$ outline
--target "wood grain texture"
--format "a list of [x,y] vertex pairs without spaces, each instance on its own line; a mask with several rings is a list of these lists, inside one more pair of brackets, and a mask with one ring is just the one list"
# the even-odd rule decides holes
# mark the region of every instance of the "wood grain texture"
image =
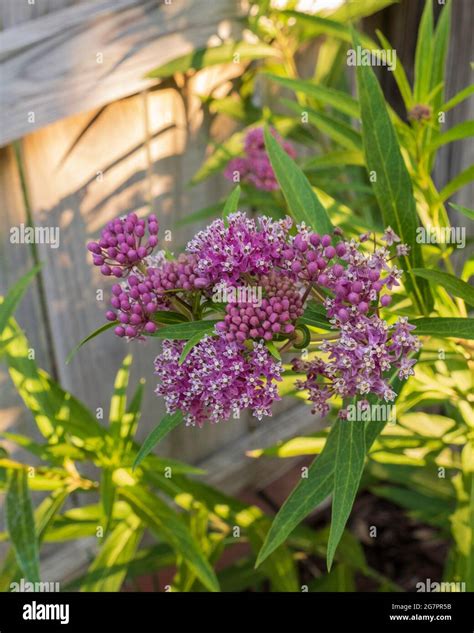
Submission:
[[[105,109],[67,118],[29,135],[22,141],[22,151],[34,222],[39,226],[60,227],[61,245],[56,251],[45,244],[37,246],[45,263],[45,288],[61,383],[94,410],[102,406],[106,415],[115,373],[126,353],[131,350],[135,356],[132,383],[144,375],[148,382],[140,431],[142,438],[159,422],[164,407],[154,394],[153,361],[159,350],[154,341],[127,344],[108,332],[82,349],[69,365],[64,364],[67,354],[76,343],[102,323],[112,282],[100,276],[97,269],[92,267],[85,246],[88,240],[95,237],[108,220],[131,211],[146,215],[151,199],[161,224],[162,246],[177,253],[191,236],[194,228],[175,229],[176,221],[194,208],[207,205],[211,192],[214,197],[228,184],[220,178],[191,191],[184,186],[202,161],[204,149],[201,111],[175,91],[171,89],[152,93],[145,99],[140,95],[111,104]],[[178,429],[163,446],[163,450],[185,460],[196,461],[243,433],[246,428],[244,419],[204,429]],[[96,291],[103,289],[104,300],[96,300]],[[192,90],[191,101],[199,99]],[[165,241],[168,230],[172,241]]]
[[220,24],[227,22],[237,15],[236,1],[232,0],[217,3],[176,0],[169,4],[154,0],[93,0],[80,3],[3,31],[0,35],[1,106],[0,146],[50,123],[79,112],[87,111],[141,91],[157,82],[143,79],[145,73],[158,65],[191,51],[193,47],[206,45],[210,37],[218,32]]
[[83,0],[33,0],[34,4],[31,4],[29,0],[3,0],[0,4],[0,29],[7,29],[27,21],[34,20],[48,14],[83,2]]

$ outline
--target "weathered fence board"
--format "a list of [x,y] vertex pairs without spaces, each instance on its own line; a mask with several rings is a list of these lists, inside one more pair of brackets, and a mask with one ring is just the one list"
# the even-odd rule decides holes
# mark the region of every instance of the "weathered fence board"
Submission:
[[[0,279],[0,294],[4,295],[11,286],[34,265],[34,261],[31,246],[22,244],[11,244],[10,239],[10,227],[15,227],[28,222],[18,168],[12,147],[0,148],[0,207],[2,214],[2,220],[0,224],[0,268],[2,272]],[[53,367],[53,357],[46,331],[47,317],[42,309],[38,284],[36,280],[30,286],[17,311],[16,316],[26,333],[37,362],[49,372]],[[0,389],[1,411],[0,431],[14,428],[18,432],[26,432],[31,434],[33,426],[31,416],[25,409],[12,384],[6,367],[0,366]]]
[[[50,311],[51,328],[54,333],[56,360],[62,384],[94,409],[101,407],[106,410],[115,372],[127,351],[134,351],[134,380],[143,375],[150,381],[146,396],[142,432],[148,431],[158,420],[163,409],[153,393],[153,361],[158,350],[155,342],[126,344],[109,332],[85,347],[69,365],[65,365],[66,356],[74,344],[102,323],[111,284],[91,266],[85,245],[109,219],[130,211],[145,212],[151,199],[162,223],[162,236],[167,229],[171,230],[172,242],[161,242],[162,247],[178,250],[190,235],[189,231],[175,230],[176,221],[188,213],[192,204],[206,204],[210,184],[201,191],[189,191],[183,186],[201,162],[204,146],[188,129],[197,122],[187,120],[179,95],[173,90],[154,93],[146,100],[140,95],[111,104],[97,116],[96,111],[59,121],[27,136],[22,142],[22,155],[34,222],[38,226],[61,227],[61,246],[56,251],[47,244],[38,245],[45,272],[45,292]],[[184,459],[198,460],[245,431],[244,420],[210,429],[184,429],[172,436],[170,451]],[[96,289],[103,289],[105,301],[96,301]],[[213,195],[220,189],[215,181]],[[82,133],[91,120],[95,121]]]
[[190,51],[196,46],[205,45],[211,35],[215,34],[220,23],[236,17],[237,7],[235,1],[215,2],[191,2],[176,0],[169,4],[152,0],[96,0],[63,9],[0,33],[0,73],[2,77],[1,100],[3,123],[0,127],[0,146],[50,123],[79,112],[84,112],[141,91],[156,82],[143,79],[144,74],[155,66]]

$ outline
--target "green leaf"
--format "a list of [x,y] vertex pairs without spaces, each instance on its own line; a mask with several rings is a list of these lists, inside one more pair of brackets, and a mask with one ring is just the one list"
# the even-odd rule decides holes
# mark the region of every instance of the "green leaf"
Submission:
[[112,521],[114,505],[116,494],[116,488],[113,479],[113,468],[103,468],[101,473],[100,490],[102,509],[102,515],[101,520],[103,523],[104,534],[107,534]]
[[207,334],[214,334],[214,327],[220,320],[205,320],[201,321],[191,321],[180,324],[171,325],[167,327],[158,330],[151,336],[161,339],[171,339],[188,340],[198,334],[206,335]]
[[304,171],[310,171],[349,165],[354,165],[361,166],[365,165],[364,157],[361,151],[355,150],[351,151],[343,150],[337,150],[318,156],[314,156],[309,158],[304,162],[303,167]]
[[474,289],[471,285],[448,273],[438,270],[418,269],[414,269],[412,273],[427,280],[434,285],[440,285],[453,295],[462,299],[474,307]]
[[444,98],[445,68],[448,49],[451,21],[451,2],[449,0],[443,8],[437,22],[434,35],[430,84],[431,88],[441,83],[443,87],[433,100],[432,105],[435,112],[439,112],[441,104]]
[[[216,489],[195,480],[180,478],[173,475],[172,479],[161,478],[156,484],[161,490],[165,487],[167,493],[175,498],[180,506],[187,510],[191,509],[195,500],[206,505],[209,511],[217,515],[228,524],[239,526],[248,539],[256,555],[262,545],[268,529],[270,521],[257,506],[247,506],[233,497],[227,496]],[[271,555],[261,569],[270,581],[273,590],[280,591],[299,591],[299,585],[296,570],[291,552],[285,545],[281,545]],[[156,478],[152,465],[146,464],[146,473],[148,477]]]
[[95,330],[87,336],[71,350],[66,359],[66,364],[69,364],[72,359],[81,347],[88,342],[93,339],[97,336],[106,331],[115,325],[116,325],[116,322],[109,322],[104,324]]
[[62,436],[66,434],[80,438],[84,443],[85,448],[96,451],[102,446],[105,430],[87,408],[69,393],[64,391],[47,373],[37,367],[35,361],[28,357],[29,343],[15,321],[11,319],[5,331],[3,336],[14,335],[14,340],[7,346],[5,354],[11,378],[26,406],[34,415],[38,428],[44,437],[49,438]]
[[114,391],[111,399],[109,416],[110,432],[113,437],[118,437],[120,433],[120,426],[123,418],[126,412],[127,400],[127,389],[129,381],[130,369],[132,362],[132,355],[128,354],[124,359],[121,367],[117,373],[114,384]]
[[281,355],[278,349],[273,341],[266,341],[265,344],[266,347],[270,353],[276,360],[281,361]]
[[331,330],[331,325],[328,320],[326,316],[326,312],[323,306],[319,304],[314,301],[310,301],[307,306],[302,316],[298,319],[298,323],[323,329],[327,330]]
[[0,335],[1,335],[9,320],[25,293],[30,283],[39,271],[41,267],[41,264],[36,266],[17,281],[8,292],[0,306]]
[[474,120],[470,120],[461,123],[451,128],[451,129],[444,133],[437,135],[428,147],[428,151],[433,151],[443,145],[472,136],[474,135]]
[[[271,74],[272,73],[265,73],[266,76],[273,81],[296,92],[307,95],[323,103],[332,107],[342,113],[354,118],[360,118],[360,113],[358,103],[354,98],[347,93],[319,84],[310,81],[297,79],[292,79]],[[303,106],[301,110],[306,110]]]
[[172,414],[166,414],[157,426],[152,430],[143,443],[133,463],[133,468],[134,470],[151,451],[156,445],[160,441],[174,428],[180,424],[183,419],[183,415],[181,411],[177,411]]
[[181,555],[185,563],[196,575],[206,588],[215,592],[220,591],[216,575],[203,553],[199,543],[194,538],[180,516],[170,508],[157,496],[137,486],[128,486],[120,489],[120,495],[125,498],[137,514],[159,540],[165,540],[175,549],[176,553]]
[[346,3],[342,3],[331,15],[332,19],[339,20],[343,22],[347,22],[370,16],[375,13],[396,2],[396,0],[364,0],[364,2]]
[[120,591],[127,574],[127,566],[133,561],[144,531],[140,520],[135,514],[131,514],[119,523],[106,539],[97,556],[89,568],[81,584],[81,592],[115,592]]
[[221,171],[228,162],[233,158],[239,155],[243,149],[243,141],[245,134],[252,128],[245,128],[244,130],[237,132],[224,142],[216,146],[212,154],[207,158],[193,177],[190,182],[191,185],[195,185],[205,180],[217,172]]
[[158,323],[167,325],[169,324],[173,324],[187,322],[186,316],[181,313],[176,312],[172,311],[164,310],[162,311],[157,311],[153,313],[153,320]]
[[474,92],[474,84],[470,84],[470,85],[460,91],[449,100],[440,107],[439,112],[446,112],[450,110],[466,99],[470,97]]
[[241,188],[238,184],[231,193],[225,203],[222,213],[222,218],[227,218],[231,214],[235,213],[237,210],[240,196],[241,192]]
[[136,429],[141,413],[141,409],[145,383],[145,379],[140,379],[139,383],[125,414],[123,417],[120,431],[120,435],[124,443],[123,451],[126,452],[131,441],[135,434]]
[[[359,132],[355,130],[344,121],[338,118],[319,112],[312,108],[305,106],[304,110],[308,115],[309,122],[315,126],[318,131],[324,133],[340,145],[347,148],[350,152],[361,152],[363,148],[362,138]],[[303,110],[300,105],[286,99],[282,98],[281,102],[300,115]]]
[[35,526],[32,505],[28,485],[28,477],[26,469],[12,471],[6,498],[6,520],[11,542],[15,551],[17,560],[25,579],[31,582],[39,582],[40,578],[39,563],[39,550],[37,536],[35,532]]
[[222,45],[209,48],[205,47],[196,49],[167,63],[156,68],[145,75],[148,78],[163,79],[171,76],[177,73],[185,73],[192,70],[195,71],[214,65],[231,63],[235,60],[242,61],[248,61],[278,55],[277,49],[261,42],[254,43],[244,42],[230,42]]
[[[36,536],[39,544],[47,538],[53,522],[60,509],[69,495],[70,486],[56,490],[43,500],[36,509],[34,513],[35,527]],[[0,592],[10,591],[10,584],[18,579],[23,574],[18,564],[14,549],[13,548],[8,551],[0,572]]]
[[474,210],[466,207],[462,205],[456,204],[450,202],[449,205],[457,211],[461,213],[471,220],[474,220]]
[[[332,19],[293,10],[282,10],[279,14],[294,20],[299,27],[303,27],[304,39],[311,39],[319,35],[327,35],[348,43],[352,43],[352,36],[350,28],[339,21]],[[365,48],[372,49],[376,48],[375,44],[369,37],[364,34],[360,34],[361,40]]]
[[447,338],[451,337],[455,338],[474,339],[474,320],[469,318],[434,317],[411,319],[411,323],[417,327],[413,334],[419,335],[429,335],[443,338]]
[[334,476],[334,466],[337,451],[338,427],[342,422],[338,419],[332,428],[323,451],[313,462],[309,468],[307,478],[301,480],[281,508],[275,518],[268,533],[264,544],[258,555],[256,563],[256,568],[282,543],[293,530],[313,509],[330,495],[333,488]]
[[431,87],[430,82],[432,68],[433,46],[433,17],[432,0],[426,0],[424,9],[420,23],[415,56],[414,99],[416,103],[424,103]]
[[460,173],[455,177],[442,189],[440,193],[440,198],[442,202],[449,198],[457,191],[467,185],[471,183],[474,178],[474,163]]
[[182,352],[179,359],[178,364],[181,366],[190,352],[202,339],[206,334],[206,332],[198,332],[191,338],[187,342],[183,348]]
[[330,571],[336,548],[341,538],[355,498],[364,467],[365,457],[365,430],[364,423],[360,421],[347,421],[341,421],[337,428],[337,447],[334,471],[334,480],[332,514],[327,553],[327,566]]
[[[335,465],[337,452],[339,433],[339,427],[342,423],[341,419],[337,419],[330,431],[324,448],[320,455],[315,459],[309,468],[307,478],[301,480],[286,500],[275,517],[264,544],[257,558],[256,566],[260,565],[287,537],[295,528],[314,508],[328,497],[333,490]],[[385,425],[386,421],[370,421],[365,423],[365,444],[367,451]],[[389,381],[393,386],[394,390],[400,395],[403,385],[396,375],[398,371],[394,370],[391,375]],[[368,395],[368,399],[371,404],[377,401],[376,397]]]
[[307,226],[318,232],[324,233],[331,232],[333,228],[325,209],[312,189],[311,185],[302,171],[280,145],[267,128],[264,129],[265,144],[276,177],[279,183],[291,214],[297,222],[305,222]]
[[[413,97],[409,83],[403,66],[401,63],[400,59],[397,59],[393,73],[394,78],[396,82],[404,103],[406,109],[409,110],[413,104]],[[376,31],[378,38],[385,50],[394,50],[390,43],[385,37],[381,31],[377,30]]]
[[[373,71],[369,66],[357,66],[356,71],[361,111],[363,140],[368,172],[377,175],[371,184],[383,215],[385,226],[391,226],[404,242],[410,246],[409,256],[400,259],[402,266],[410,274],[404,279],[408,290],[413,292],[415,302],[424,313],[428,312],[432,306],[432,298],[427,283],[414,277],[410,269],[424,267],[420,247],[416,240],[416,229],[419,225],[411,180],[400,151],[397,137],[389,116],[382,91]],[[359,41],[356,36],[354,46],[359,45]]]

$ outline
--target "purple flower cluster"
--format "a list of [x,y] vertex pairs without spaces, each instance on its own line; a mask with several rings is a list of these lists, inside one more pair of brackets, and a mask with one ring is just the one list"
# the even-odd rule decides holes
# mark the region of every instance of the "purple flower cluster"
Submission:
[[164,261],[159,267],[148,269],[148,273],[153,283],[154,289],[160,296],[171,290],[193,291],[205,288],[208,286],[207,280],[198,276],[198,260],[196,256],[189,254],[181,253],[176,260]]
[[261,286],[265,295],[259,304],[249,302],[245,303],[231,303],[226,306],[226,317],[216,325],[216,332],[224,336],[228,342],[237,341],[241,343],[248,339],[252,339],[269,341],[279,334],[289,335],[294,332],[296,319],[303,314],[303,303],[301,295],[290,278],[272,271],[269,275],[258,277],[257,283]]
[[[236,158],[229,161],[224,173],[225,177],[233,182],[248,182],[260,190],[269,191],[277,190],[279,186],[277,181],[266,150],[264,140],[264,133],[262,128],[254,128],[247,133],[244,144],[244,148],[245,156]],[[273,129],[272,134],[279,142],[288,155],[295,159],[296,153],[293,146],[288,141],[284,141]]]
[[109,310],[106,314],[106,318],[110,321],[118,321],[119,325],[114,330],[116,335],[120,337],[136,338],[145,333],[152,334],[156,331],[157,327],[152,318],[155,312],[162,307],[154,292],[153,285],[150,279],[142,275],[129,275],[127,282],[120,284],[114,284],[112,291],[111,305],[117,311]]
[[230,343],[219,337],[206,337],[193,347],[181,365],[179,361],[185,342],[164,340],[163,351],[155,360],[155,371],[160,381],[155,393],[164,397],[168,413],[172,413],[179,409],[185,413],[186,424],[202,426],[207,419],[212,423],[228,419],[232,414],[237,415],[242,409],[250,409],[259,420],[264,416],[271,416],[271,407],[273,402],[280,399],[275,381],[280,380],[282,364],[274,360],[262,343],[255,343],[250,351],[234,341]]
[[275,267],[283,267],[284,263],[283,253],[292,223],[290,218],[276,222],[264,216],[255,220],[247,217],[244,213],[238,212],[229,216],[227,227],[222,219],[217,219],[208,227],[204,230],[199,232],[187,245],[187,251],[199,258],[197,267],[200,278],[206,279],[210,285],[224,281],[239,283],[243,275],[261,275],[267,274]]
[[145,220],[139,219],[135,213],[131,213],[124,219],[117,219],[109,222],[101,233],[101,238],[96,242],[89,242],[87,248],[93,255],[93,262],[95,266],[100,266],[101,273],[106,276],[124,277],[147,256],[151,254],[158,242],[157,236],[159,228],[156,216],[152,215],[148,216],[148,227]]
[[[319,235],[303,225],[293,227],[289,217],[277,222],[263,216],[254,220],[237,211],[225,220],[218,219],[188,243],[187,251],[174,260],[167,260],[163,252],[151,255],[157,243],[158,223],[153,215],[145,222],[132,213],[125,219],[109,222],[99,241],[88,245],[95,263],[106,276],[127,277],[112,287],[111,308],[106,314],[107,319],[116,323],[115,334],[132,340],[154,334],[159,326],[160,311],[172,310],[199,321],[210,311],[223,313],[213,336],[207,336],[195,345],[180,365],[184,341],[167,340],[154,364],[160,380],[156,393],[165,398],[168,411],[182,410],[189,425],[229,418],[233,412],[249,407],[257,418],[271,414],[272,402],[279,399],[276,383],[280,378],[282,367],[270,354],[266,344],[272,340],[285,352],[294,342],[294,334],[309,297],[324,307],[331,328],[326,337],[319,333],[320,355],[317,359],[292,361],[293,369],[306,376],[296,383],[298,388],[306,390],[314,412],[324,415],[329,411],[329,401],[334,396],[345,398],[374,394],[389,402],[396,396],[387,379],[388,372],[395,367],[401,380],[412,375],[415,361],[412,357],[420,345],[405,317],[390,325],[380,316],[380,310],[391,304],[391,290],[399,284],[401,271],[390,262],[395,256],[405,256],[409,250],[389,226],[383,236],[384,247],[364,234],[357,240],[345,240],[338,229],[331,235]],[[215,297],[216,289],[234,292],[223,307]],[[257,151],[260,141],[257,133],[248,139],[248,151]],[[243,299],[246,289],[260,290]]]
[[193,255],[181,254],[177,260],[168,261],[163,257],[156,258],[157,266],[149,266],[145,272],[136,269],[135,274],[130,274],[127,280],[121,284],[115,284],[112,288],[111,306],[117,311],[109,310],[106,314],[106,318],[111,321],[118,321],[119,325],[115,329],[115,334],[121,337],[138,338],[145,334],[153,334],[158,327],[153,320],[153,314],[159,310],[171,310],[173,306],[173,294],[180,291],[184,294],[188,292],[203,288],[206,284],[196,274],[196,259]]
[[321,352],[327,354],[327,360],[318,359],[309,361],[295,359],[292,364],[295,371],[306,373],[306,379],[297,381],[297,388],[308,390],[309,398],[313,405],[313,411],[324,416],[329,412],[328,400],[335,395],[345,398],[374,394],[387,401],[392,401],[396,395],[385,377],[388,371],[393,367],[399,368],[399,377],[405,379],[413,373],[413,366],[416,361],[410,358],[410,354],[418,350],[420,341],[410,333],[413,328],[404,317],[391,327],[374,313],[370,318],[363,315],[358,319],[342,324],[339,337],[334,341],[325,341],[321,346]]

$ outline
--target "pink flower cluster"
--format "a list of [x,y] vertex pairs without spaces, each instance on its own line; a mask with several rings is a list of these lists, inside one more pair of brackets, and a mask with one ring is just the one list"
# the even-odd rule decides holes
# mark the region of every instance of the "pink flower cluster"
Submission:
[[[106,276],[123,277],[140,261],[150,254],[159,242],[157,236],[159,228],[156,216],[152,215],[148,216],[148,227],[145,220],[139,218],[134,212],[122,219],[110,221],[102,231],[100,239],[96,242],[90,242],[87,247],[93,255],[93,262],[95,266],[100,266],[101,273]],[[150,235],[147,237],[147,230]]]
[[297,319],[303,314],[303,301],[300,293],[290,279],[283,274],[272,272],[268,275],[257,277],[256,282],[262,287],[265,297],[257,304],[253,302],[229,303],[226,307],[226,315],[223,321],[216,324],[216,330],[219,334],[224,335],[227,341],[237,341],[241,343],[248,339],[270,341],[278,334],[290,335],[294,332]]
[[[160,311],[180,312],[180,318],[200,320],[208,310],[219,316],[214,334],[203,337],[180,363],[185,341],[164,341],[163,352],[156,359],[155,366],[160,382],[156,392],[164,397],[169,413],[181,408],[188,423],[201,425],[206,420],[228,419],[237,409],[249,408],[257,418],[271,414],[271,403],[278,398],[277,382],[283,370],[267,348],[269,342],[285,351],[297,344],[297,330],[306,330],[301,318],[308,300],[316,301],[325,312],[330,329],[325,336],[318,334],[319,356],[309,360],[293,359],[293,370],[306,375],[295,384],[306,391],[314,412],[326,415],[331,397],[363,397],[371,393],[390,402],[396,396],[387,379],[389,371],[397,367],[400,380],[413,374],[414,356],[420,345],[405,317],[390,325],[380,316],[380,311],[391,303],[390,291],[399,284],[401,272],[390,260],[408,250],[389,226],[382,239],[386,245],[378,246],[364,234],[357,240],[345,240],[338,229],[331,235],[320,235],[302,225],[294,227],[289,217],[278,222],[262,216],[255,220],[237,212],[224,220],[216,220],[187,244],[187,251],[174,260],[167,260],[163,253],[151,254],[158,241],[156,217],[150,216],[147,223],[132,214],[125,219],[107,224],[100,240],[89,245],[95,264],[100,265],[103,274],[121,276],[123,280],[112,287],[111,309],[105,316],[116,323],[115,334],[130,339],[153,335],[160,326]],[[232,298],[222,305],[214,297],[215,288],[230,291]],[[260,298],[242,298],[238,293],[250,288],[260,290]],[[389,251],[396,244],[396,255]]]
[[272,221],[269,217],[261,216],[256,219],[248,218],[244,213],[238,212],[227,218],[227,224],[221,219],[217,219],[203,231],[198,232],[194,238],[188,243],[186,250],[198,258],[197,269],[200,277],[207,280],[210,286],[223,281],[238,284],[243,275],[266,275],[275,267],[283,268],[285,264],[283,250],[286,246],[292,224],[289,218],[279,221]]
[[250,409],[259,420],[265,415],[270,416],[273,402],[280,399],[275,380],[279,380],[283,369],[281,363],[272,358],[263,343],[254,343],[249,351],[237,342],[227,342],[224,338],[206,336],[192,349],[181,365],[179,361],[185,342],[164,340],[163,351],[155,360],[155,372],[161,381],[155,392],[164,398],[168,412],[183,411],[187,425],[203,425],[205,421],[216,422],[229,419],[230,415],[238,416],[241,410]]
[[[224,174],[227,179],[233,182],[246,182],[261,190],[268,191],[277,190],[279,187],[265,147],[263,128],[254,128],[247,133],[244,143],[244,156],[232,159],[227,165]],[[295,159],[296,155],[295,150],[291,143],[285,141],[272,129],[272,134],[279,142],[288,155]]]
[[335,395],[344,398],[374,394],[387,401],[393,401],[396,395],[385,377],[392,367],[399,368],[399,377],[404,380],[413,373],[414,359],[410,358],[410,354],[418,350],[419,342],[410,332],[415,327],[407,323],[406,317],[401,318],[392,327],[374,313],[369,317],[361,314],[358,319],[352,319],[340,325],[339,337],[335,341],[327,340],[321,346],[319,350],[327,355],[327,361],[320,358],[309,361],[297,359],[293,360],[292,367],[294,371],[306,373],[306,379],[296,381],[297,388],[307,390],[313,407],[312,411],[323,416],[329,412],[328,400]]

